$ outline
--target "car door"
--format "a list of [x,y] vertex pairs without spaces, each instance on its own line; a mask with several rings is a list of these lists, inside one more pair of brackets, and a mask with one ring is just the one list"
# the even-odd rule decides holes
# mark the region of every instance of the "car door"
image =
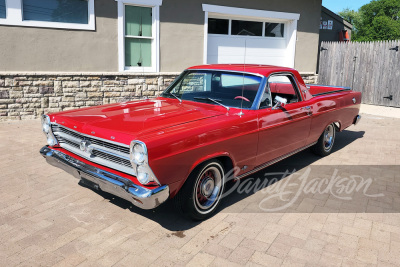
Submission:
[[[257,165],[261,165],[290,154],[304,147],[310,131],[312,110],[302,99],[296,80],[292,73],[277,73],[270,76],[265,89],[264,96],[261,101],[258,118],[259,128],[259,136],[257,156]],[[275,106],[274,99],[277,96],[287,99],[287,104],[283,106]]]

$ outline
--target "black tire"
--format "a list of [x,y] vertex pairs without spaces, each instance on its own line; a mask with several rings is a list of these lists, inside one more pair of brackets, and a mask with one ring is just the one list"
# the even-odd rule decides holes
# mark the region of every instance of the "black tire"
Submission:
[[[222,163],[217,160],[210,160],[200,165],[192,172],[183,186],[173,200],[176,209],[187,217],[195,221],[199,221],[204,220],[212,216],[220,203],[224,188],[225,183],[224,178],[225,172]],[[207,195],[210,193],[211,191],[211,195]]]
[[325,129],[318,141],[311,149],[315,154],[324,157],[329,155],[333,152],[332,151],[334,145],[336,134],[336,126],[333,124],[329,124]]

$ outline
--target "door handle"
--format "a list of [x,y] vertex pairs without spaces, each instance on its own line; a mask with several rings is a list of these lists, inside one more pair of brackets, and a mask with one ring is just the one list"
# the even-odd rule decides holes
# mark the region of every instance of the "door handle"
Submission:
[[311,116],[312,114],[311,106],[305,106],[307,107],[303,107],[302,110],[306,111],[308,116]]

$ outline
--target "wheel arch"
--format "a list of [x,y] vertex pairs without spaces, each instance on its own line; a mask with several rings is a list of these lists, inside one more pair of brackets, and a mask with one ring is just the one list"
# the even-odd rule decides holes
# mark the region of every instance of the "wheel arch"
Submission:
[[335,120],[331,121],[325,125],[321,133],[322,134],[329,125],[333,124],[335,129],[337,132],[341,132],[343,130],[342,128],[342,124],[340,120]]
[[235,165],[234,160],[228,152],[220,152],[203,157],[194,162],[185,178],[181,182],[179,186],[172,197],[172,198],[180,191],[182,187],[186,182],[189,176],[200,166],[206,162],[213,160],[217,160],[221,162],[223,167],[225,171],[226,172],[234,168]]

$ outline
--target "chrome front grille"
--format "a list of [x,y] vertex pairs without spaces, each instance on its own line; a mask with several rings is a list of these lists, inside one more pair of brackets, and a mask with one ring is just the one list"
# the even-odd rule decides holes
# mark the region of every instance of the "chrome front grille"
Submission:
[[[53,133],[61,147],[77,155],[97,164],[117,170],[132,175],[136,175],[130,161],[130,149],[128,145],[113,142],[82,134],[73,130],[57,124],[52,124],[52,129]],[[85,149],[81,149],[82,143],[85,143]]]

